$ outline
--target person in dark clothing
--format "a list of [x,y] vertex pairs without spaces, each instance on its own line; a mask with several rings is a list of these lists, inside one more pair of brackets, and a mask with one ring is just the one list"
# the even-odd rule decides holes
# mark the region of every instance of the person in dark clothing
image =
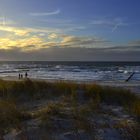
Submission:
[[23,77],[22,73],[20,76],[21,80]]
[[21,74],[19,72],[19,80],[21,78]]
[[25,76],[25,78],[28,78],[28,73],[26,71]]

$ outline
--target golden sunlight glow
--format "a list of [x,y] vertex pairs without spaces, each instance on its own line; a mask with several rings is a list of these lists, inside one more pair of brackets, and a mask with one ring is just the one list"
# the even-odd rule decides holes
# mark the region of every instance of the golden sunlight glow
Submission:
[[38,50],[44,48],[55,47],[59,46],[57,47],[82,47],[89,46],[89,47],[93,46],[97,47],[97,43],[100,45],[103,41],[102,39],[83,37],[78,37],[64,34],[59,31],[60,30],[53,29],[47,28],[49,29],[44,28],[40,29],[30,28],[25,28],[5,26],[0,26],[0,31],[4,32],[3,36],[1,33],[0,38],[0,49],[13,49],[17,48],[21,50],[21,51],[25,51]]
[[25,50],[27,49],[28,50],[29,49],[28,46],[34,46],[34,50],[36,48],[40,48],[42,46],[43,42],[43,40],[42,39],[35,36],[33,36],[33,37],[21,39],[15,40],[10,39],[6,38],[0,38],[0,48],[3,49],[11,49],[15,47],[21,48]]
[[12,27],[4,26],[0,26],[0,30],[2,31],[14,33],[16,35],[20,36],[24,36],[28,34],[30,32],[27,30],[25,30]]
[[49,35],[48,38],[48,39],[52,40],[50,39],[55,39],[59,36],[55,33],[53,33]]

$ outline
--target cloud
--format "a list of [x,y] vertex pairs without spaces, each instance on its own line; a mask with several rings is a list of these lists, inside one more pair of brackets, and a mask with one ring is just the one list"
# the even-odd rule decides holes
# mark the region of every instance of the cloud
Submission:
[[73,32],[81,30],[83,30],[87,29],[87,26],[83,25],[81,25],[77,24],[74,20],[66,19],[62,19],[58,18],[60,19],[39,19],[38,21],[46,24],[46,23],[56,27],[63,30],[63,32],[66,32],[64,33],[69,32]]
[[60,9],[55,10],[57,11],[46,12],[38,13],[31,13],[28,15],[35,16],[45,16],[58,15],[60,13]]
[[55,33],[50,34],[48,35],[48,39],[50,39],[50,40],[58,38],[58,35]]
[[73,32],[79,30],[84,30],[88,27],[82,26],[70,25],[66,25],[68,26],[65,30],[65,32]]
[[109,27],[110,28],[112,32],[116,31],[119,27],[126,26],[129,24],[123,21],[125,20],[121,18],[104,18],[102,19],[96,19],[92,20],[91,24],[95,26]]
[[54,47],[69,48],[73,47],[77,48],[75,47],[82,48],[80,47],[93,48],[100,48],[98,47],[109,45],[110,41],[105,40],[105,39],[94,37],[77,36],[68,35],[64,34],[53,34],[55,33],[48,35],[48,39],[51,41],[46,41],[45,45],[44,43],[44,49],[46,45],[47,48],[52,47]]
[[123,23],[116,23],[118,24],[114,25],[113,29],[112,27],[112,32],[116,31],[121,25]]
[[[14,49],[10,50],[6,50],[0,49],[0,60],[19,60],[24,61],[22,60],[29,61],[36,61],[34,60],[41,61],[45,61],[43,60],[52,61],[92,61],[132,61],[140,60],[140,50],[138,51],[132,50],[134,51],[112,51],[108,48],[100,49],[102,48],[58,48],[43,48],[39,50],[23,51],[22,51],[18,48],[15,47]],[[33,47],[31,46],[26,46],[29,47]]]
[[31,33],[39,33],[37,34],[42,33],[46,33],[47,34],[55,32],[56,33],[61,33],[62,31],[63,30],[52,28],[33,28],[19,27],[4,26],[0,26],[0,31],[2,31],[12,33],[18,36],[25,36],[30,34]]
[[111,41],[106,40],[106,39],[95,36],[77,36],[65,34],[63,30],[59,29],[47,28],[36,28],[16,27],[4,26],[0,26],[0,30],[7,33],[7,34],[0,37],[0,50],[6,50],[10,52],[13,50],[18,49],[18,51],[27,53],[36,52],[42,53],[44,54],[43,50],[46,51],[46,49],[49,50],[60,48],[68,48],[71,50],[73,50],[69,48],[77,48],[76,52],[79,47],[79,50],[85,50],[80,48],[86,48],[90,50],[89,53],[92,53],[92,51],[95,51],[103,53],[104,52],[111,55],[110,53],[113,52],[114,54],[119,53],[128,52],[132,51],[132,52],[137,50],[139,53],[140,47],[140,41],[138,40],[130,42],[124,45],[114,46],[113,46]]
[[106,40],[101,38],[93,37],[83,37],[73,36],[63,35],[62,38],[63,36],[63,40],[61,42],[61,46],[66,47],[88,47],[86,48],[91,47],[89,48],[94,47],[99,47],[104,45],[104,47],[106,43],[108,43],[110,42]]
[[58,19],[54,18],[56,19],[52,18],[54,19],[40,19],[39,21],[47,23],[56,24],[69,25],[71,25],[73,21],[74,20],[68,19],[59,19],[61,18]]
[[136,41],[132,41],[127,44],[130,46],[136,46],[140,47],[140,40],[134,40]]
[[27,30],[21,29],[13,27],[7,26],[0,26],[0,31],[3,31],[13,33],[16,35],[20,36],[24,36],[28,34],[30,32]]
[[[56,30],[46,29],[40,29],[28,28],[24,28],[6,27],[0,26],[0,30],[10,33],[8,35],[1,37],[0,38],[0,48],[3,49],[13,49],[15,46],[21,49],[22,51],[37,50],[44,48],[55,47],[88,47],[86,48],[93,47],[99,47],[107,45],[110,42],[106,40],[101,38],[94,37],[76,36],[68,35],[61,33]],[[32,47],[25,47],[27,46],[34,46]]]
[[62,61],[67,60],[72,61],[76,60],[85,61],[105,61],[114,60],[119,61],[121,60],[126,61],[139,60],[140,58],[140,40],[133,41],[129,42],[128,43],[123,45],[113,46],[110,41],[106,40],[106,39],[94,36],[77,36],[65,34],[59,30],[47,28],[42,28],[38,29],[34,28],[21,28],[5,26],[0,26],[0,30],[7,32],[9,35],[1,37],[0,38],[0,60],[55,60],[60,60]]
[[[98,47],[100,44],[100,46],[106,43],[107,41],[103,39],[95,37],[91,37],[79,36],[66,35],[66,33],[69,29],[69,31],[76,30],[81,30],[85,28],[83,26],[73,27],[67,28],[64,32],[64,29],[52,28],[32,28],[24,27],[6,26],[0,26],[0,31],[5,32],[0,38],[0,45],[1,49],[13,49],[15,46],[19,48],[23,51],[28,51],[32,49],[33,50],[44,48],[53,47]],[[26,47],[26,46],[30,46],[31,47]]]
[[[30,37],[29,37],[18,39],[2,38],[0,38],[0,49],[11,50],[13,50],[15,47],[20,49],[22,51],[28,51],[32,49],[33,50],[39,49],[42,48],[43,44],[44,46],[44,41],[43,39],[36,36],[32,36]],[[29,47],[26,46],[31,46]],[[31,47],[32,46],[34,47]]]
[[121,20],[123,19],[116,19],[116,24],[115,21],[113,26],[115,27],[112,28],[112,32],[116,31],[119,27],[128,25]]

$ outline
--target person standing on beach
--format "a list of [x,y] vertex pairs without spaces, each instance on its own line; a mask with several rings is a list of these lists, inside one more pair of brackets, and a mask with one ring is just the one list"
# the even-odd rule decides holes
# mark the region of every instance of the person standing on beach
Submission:
[[26,71],[25,76],[25,78],[28,78],[28,73]]
[[23,77],[23,75],[21,73],[20,76],[21,80]]
[[21,78],[21,74],[19,72],[19,80]]

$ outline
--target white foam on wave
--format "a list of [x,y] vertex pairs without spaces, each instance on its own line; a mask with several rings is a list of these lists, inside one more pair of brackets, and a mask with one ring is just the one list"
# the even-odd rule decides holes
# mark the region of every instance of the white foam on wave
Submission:
[[27,71],[28,71],[29,76],[32,78],[39,79],[48,79],[61,80],[59,79],[65,80],[69,80],[88,81],[115,81],[119,80],[118,81],[122,80],[123,81],[127,79],[129,75],[133,72],[135,72],[135,75],[131,79],[135,81],[140,80],[140,66],[123,66],[119,67],[115,66],[97,66],[87,65],[89,66],[83,65],[68,65],[48,64],[2,64],[4,65],[0,65],[0,75],[1,77],[12,76],[18,76],[19,72],[20,73],[24,74],[26,70]]

